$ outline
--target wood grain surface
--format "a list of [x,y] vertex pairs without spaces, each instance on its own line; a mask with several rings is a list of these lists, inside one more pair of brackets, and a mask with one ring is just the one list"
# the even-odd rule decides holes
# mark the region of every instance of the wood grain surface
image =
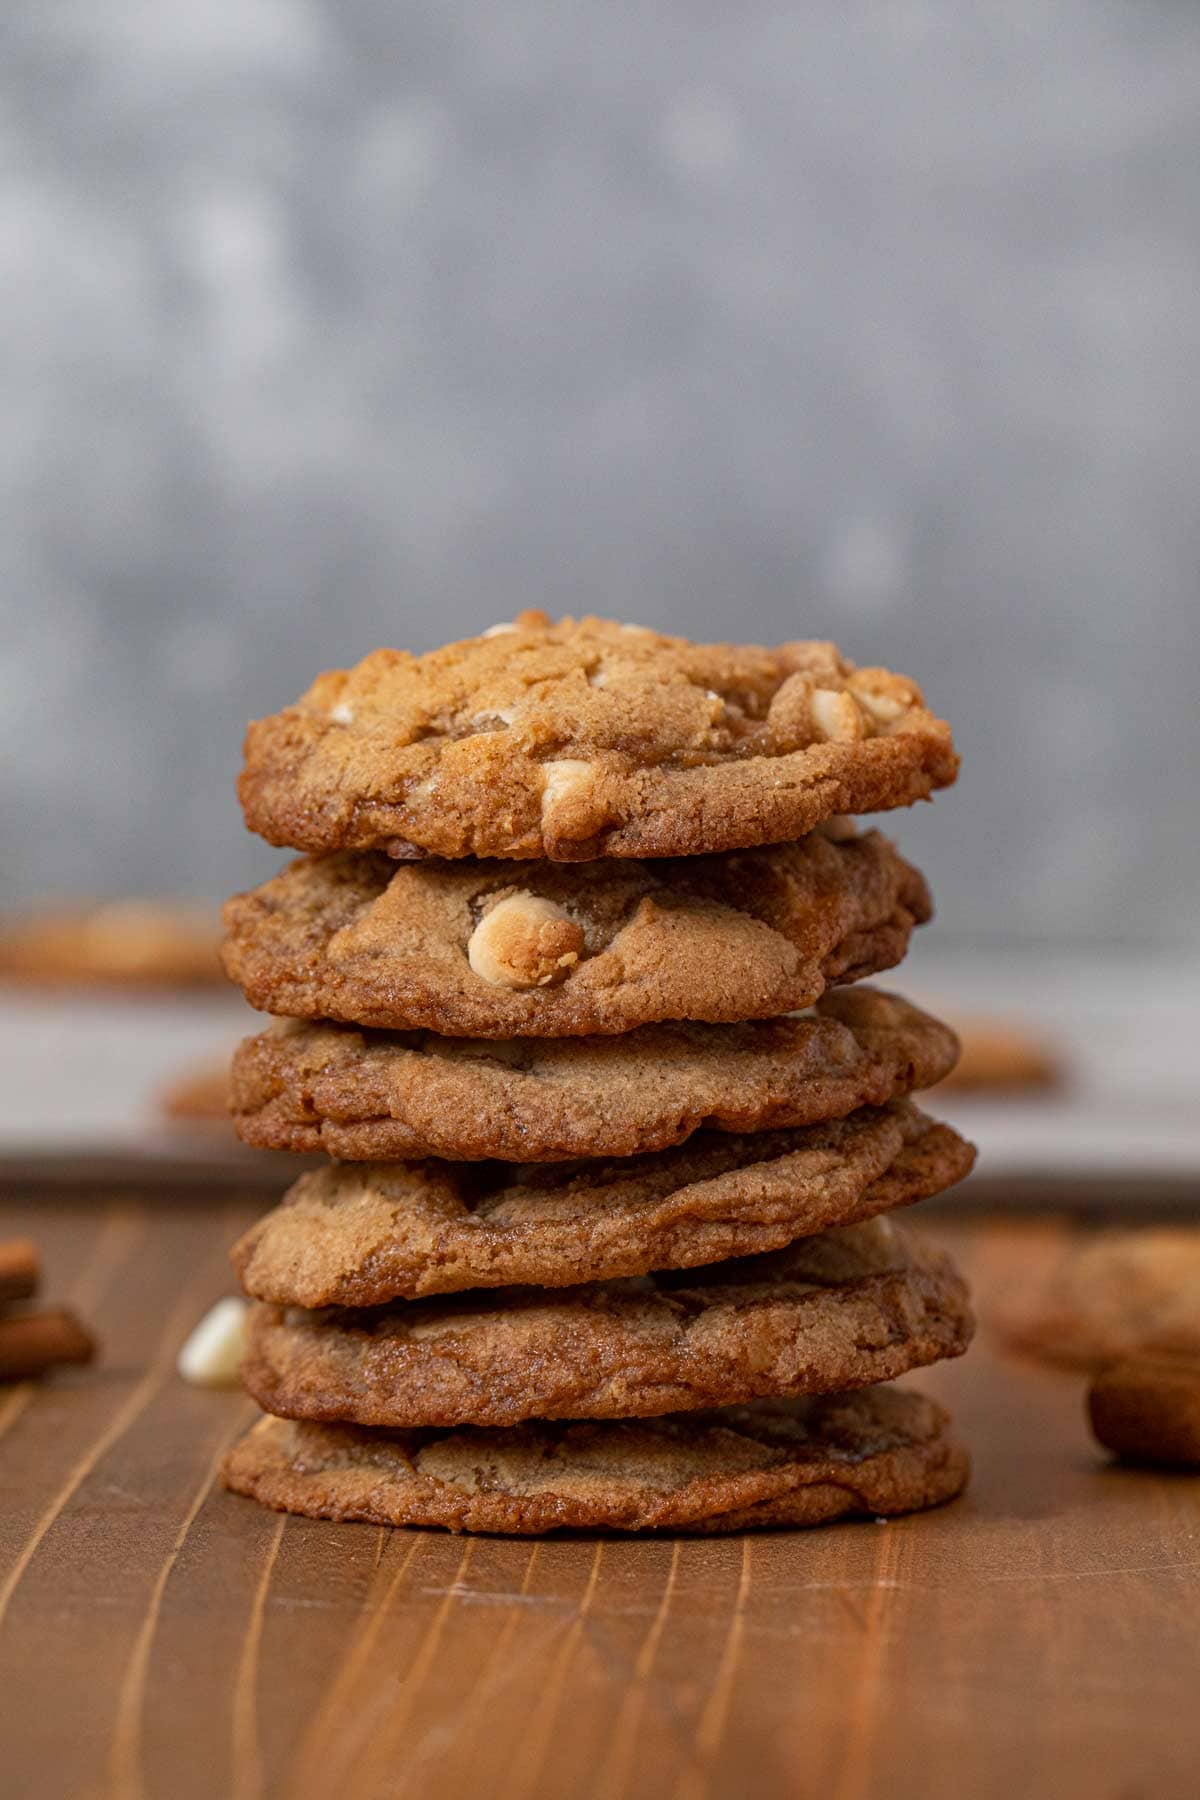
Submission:
[[[912,1520],[721,1540],[480,1540],[279,1518],[213,1486],[219,1456],[253,1414],[241,1396],[187,1388],[173,1373],[177,1346],[207,1305],[230,1285],[223,1251],[262,1196],[39,1196],[29,1191],[0,1205],[0,1236],[35,1236],[47,1265],[49,1297],[75,1305],[103,1336],[98,1366],[0,1390],[0,1794],[7,1800],[199,1800],[403,1796],[793,1796],[837,1800],[1192,1797],[1200,1784],[1200,1481],[1109,1468],[1086,1438],[1079,1380],[998,1356],[985,1331],[966,1360],[920,1380],[952,1405],[976,1455],[975,1483],[962,1503]],[[929,1224],[966,1262],[982,1298],[1047,1254],[1062,1227],[1048,1222],[949,1222],[943,1213]]]

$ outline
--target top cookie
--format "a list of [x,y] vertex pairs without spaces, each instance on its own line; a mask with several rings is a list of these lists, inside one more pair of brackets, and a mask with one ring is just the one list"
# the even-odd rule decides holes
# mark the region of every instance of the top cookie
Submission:
[[958,763],[947,724],[928,713],[915,683],[881,668],[857,669],[830,643],[799,641],[774,648],[702,644],[596,618],[552,622],[541,612],[525,612],[517,621],[418,658],[395,650],[376,650],[351,670],[323,674],[293,707],[250,726],[239,789],[247,825],[273,843],[305,850],[381,849],[398,858],[429,855],[585,861],[601,857],[663,857],[742,848],[799,838],[832,814],[871,812],[911,803],[954,781]]

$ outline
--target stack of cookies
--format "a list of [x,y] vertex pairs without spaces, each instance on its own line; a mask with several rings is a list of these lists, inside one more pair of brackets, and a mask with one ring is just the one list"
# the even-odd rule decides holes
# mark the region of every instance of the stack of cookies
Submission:
[[249,827],[306,855],[227,908],[226,968],[256,1006],[282,1017],[236,1053],[232,1099],[239,1134],[253,1146],[331,1154],[234,1248],[234,1264],[252,1307],[243,1380],[267,1413],[226,1461],[227,1484],[274,1507],[330,1518],[527,1534],[563,1527],[716,1531],[902,1512],[950,1499],[966,1481],[966,1460],[941,1409],[914,1391],[880,1384],[965,1349],[973,1326],[964,1284],[948,1259],[891,1222],[892,1212],[954,1184],[971,1168],[972,1148],[911,1100],[954,1066],[954,1034],[901,998],[853,983],[896,964],[932,908],[923,878],[881,834],[858,834],[850,815],[910,804],[956,777],[951,735],[906,678],[849,664],[830,643],[705,647],[628,625],[533,614],[422,658],[381,650],[250,729],[241,794]]

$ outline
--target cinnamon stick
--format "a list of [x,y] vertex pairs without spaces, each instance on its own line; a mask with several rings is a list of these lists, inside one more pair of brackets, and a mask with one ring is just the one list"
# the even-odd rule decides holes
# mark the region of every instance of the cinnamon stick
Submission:
[[95,1353],[95,1342],[73,1314],[65,1309],[52,1309],[0,1318],[0,1381],[31,1378],[58,1364],[90,1362]]
[[36,1293],[40,1279],[40,1265],[36,1248],[30,1240],[22,1239],[0,1242],[0,1303],[29,1298]]

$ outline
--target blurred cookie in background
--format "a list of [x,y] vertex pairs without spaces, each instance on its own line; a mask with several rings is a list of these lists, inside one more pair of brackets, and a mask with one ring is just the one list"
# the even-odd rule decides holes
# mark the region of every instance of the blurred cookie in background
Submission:
[[186,1127],[199,1126],[224,1127],[232,1137],[230,1113],[230,1076],[229,1059],[227,1055],[224,1059],[199,1062],[184,1069],[161,1090],[157,1097],[158,1110],[170,1123]]
[[955,1068],[933,1091],[985,1097],[992,1095],[1022,1095],[1058,1089],[1065,1085],[1066,1074],[1060,1052],[1046,1041],[1036,1027],[991,1017],[977,1016],[956,1017],[943,1009],[941,1016],[950,1024],[960,1039],[961,1053]]
[[1010,1347],[1051,1363],[1094,1370],[1116,1359],[1141,1352],[1200,1356],[1200,1227],[1166,1226],[1132,1230],[1086,1231],[1067,1239],[1057,1256],[1050,1256],[1039,1273],[1032,1269],[1020,1284],[997,1296],[989,1311],[989,1322]]
[[169,989],[226,985],[219,955],[220,922],[206,909],[170,902],[130,899],[90,906],[48,909],[0,921],[0,980],[59,987],[124,987]]

